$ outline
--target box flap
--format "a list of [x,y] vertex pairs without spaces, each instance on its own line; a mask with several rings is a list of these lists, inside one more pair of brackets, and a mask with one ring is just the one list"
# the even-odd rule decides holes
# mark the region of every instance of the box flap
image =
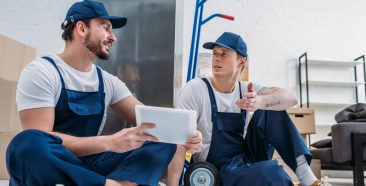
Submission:
[[312,114],[314,113],[314,109],[312,108],[290,108],[288,109],[287,110],[288,114],[300,114],[307,115]]

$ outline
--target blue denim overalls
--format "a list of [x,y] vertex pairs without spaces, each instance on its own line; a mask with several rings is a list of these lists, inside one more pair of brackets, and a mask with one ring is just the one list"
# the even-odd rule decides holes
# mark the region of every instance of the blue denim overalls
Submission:
[[[297,166],[296,159],[299,155],[304,155],[310,164],[311,157],[307,148],[301,137],[288,115],[286,111],[271,111],[257,110],[251,119],[245,139],[243,136],[246,114],[242,109],[240,113],[226,113],[218,111],[213,89],[207,79],[203,78],[202,80],[207,84],[211,105],[212,123],[212,135],[210,148],[206,161],[211,163],[217,167],[220,172],[222,182],[224,186],[268,186],[266,185],[280,186],[293,185],[290,178],[276,160],[271,160],[275,149],[276,149],[287,164],[295,171]],[[240,99],[242,99],[241,86],[239,81]]]
[[[11,178],[10,185],[19,185],[36,186],[62,184],[67,186],[72,185],[92,186],[95,185],[103,186],[106,179],[125,180],[138,183],[142,185],[157,185],[158,182],[164,170],[171,160],[176,150],[176,145],[159,143],[146,142],[141,148],[123,153],[106,152],[94,155],[82,157],[77,157],[62,145],[62,139],[57,136],[38,130],[25,130],[14,137],[7,149],[7,167]],[[83,92],[66,89],[64,80],[54,61],[49,57],[42,57],[53,65],[57,70],[60,76],[62,87],[60,97],[55,108],[55,112],[54,131],[81,137],[96,136],[103,118],[105,108],[105,97],[102,73],[98,66],[97,70],[99,85],[97,92]]]

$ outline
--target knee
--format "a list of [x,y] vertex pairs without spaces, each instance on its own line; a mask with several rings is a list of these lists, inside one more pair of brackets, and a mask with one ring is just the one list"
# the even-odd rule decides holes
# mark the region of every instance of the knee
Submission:
[[8,146],[7,153],[7,157],[9,156],[13,156],[32,157],[42,155],[47,148],[47,143],[48,145],[50,141],[58,143],[62,143],[62,140],[58,137],[39,130],[32,129],[30,130],[26,130],[21,132],[14,137]]
[[144,156],[147,156],[144,158],[152,160],[152,162],[154,162],[164,164],[168,164],[171,160],[175,154],[177,147],[178,146],[174,144],[160,143],[149,143],[147,148],[151,150],[145,150]]

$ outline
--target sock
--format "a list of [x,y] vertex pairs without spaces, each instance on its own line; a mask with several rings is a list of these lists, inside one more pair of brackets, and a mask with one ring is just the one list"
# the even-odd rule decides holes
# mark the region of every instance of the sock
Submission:
[[297,167],[295,172],[296,172],[297,177],[302,185],[307,186],[309,186],[313,184],[317,179],[311,170],[309,165],[308,164],[304,155],[302,155],[296,158],[297,163]]

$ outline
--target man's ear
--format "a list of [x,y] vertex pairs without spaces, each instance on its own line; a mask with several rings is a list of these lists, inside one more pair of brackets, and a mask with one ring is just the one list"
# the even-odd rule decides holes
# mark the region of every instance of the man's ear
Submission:
[[247,64],[247,58],[245,57],[240,57],[239,60],[239,64],[243,69]]
[[85,23],[82,21],[78,21],[75,26],[75,30],[77,34],[81,37],[85,37],[86,36],[88,32],[88,28],[86,24],[87,23]]

